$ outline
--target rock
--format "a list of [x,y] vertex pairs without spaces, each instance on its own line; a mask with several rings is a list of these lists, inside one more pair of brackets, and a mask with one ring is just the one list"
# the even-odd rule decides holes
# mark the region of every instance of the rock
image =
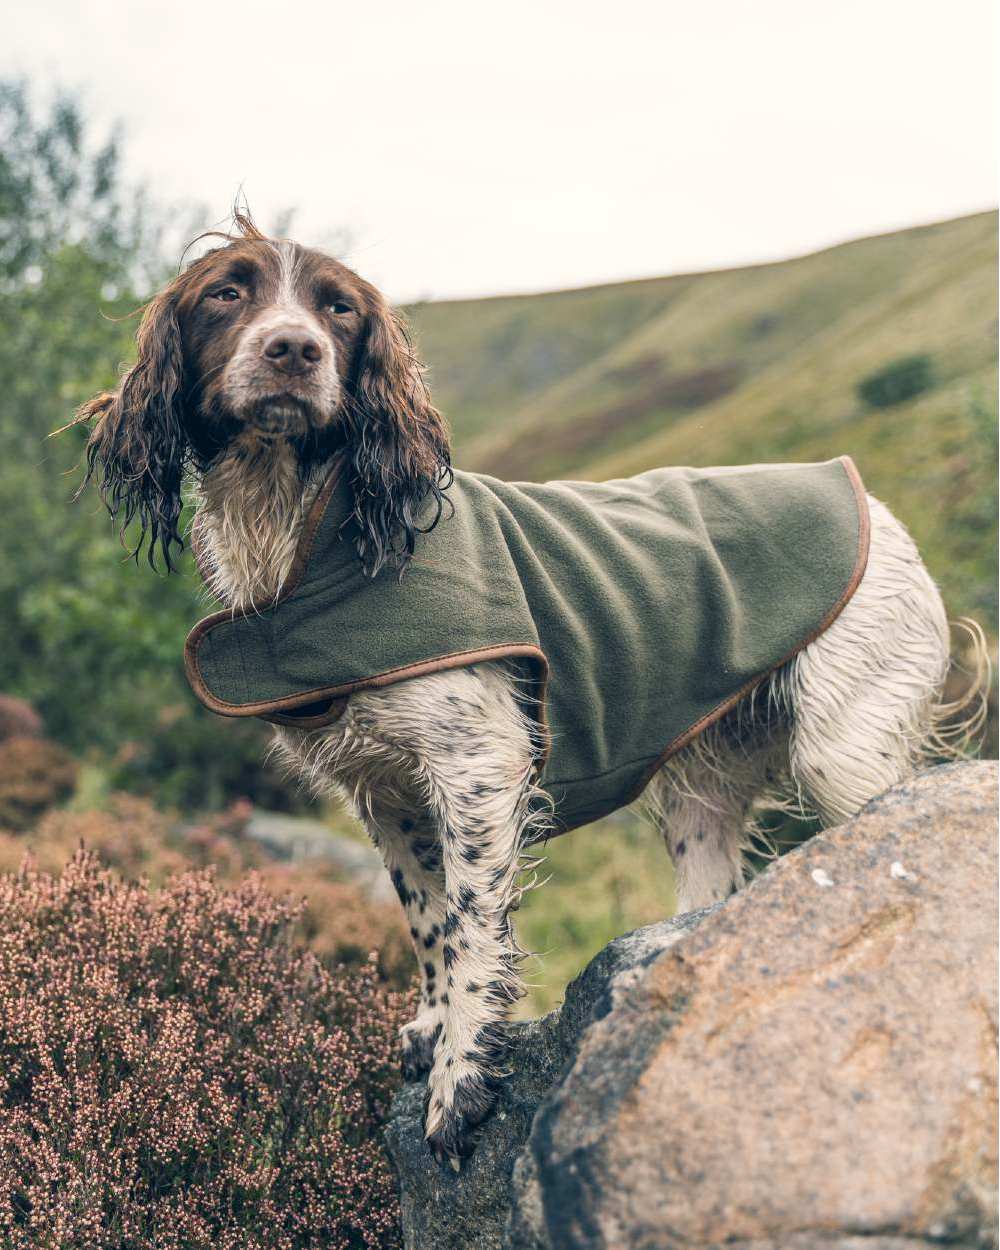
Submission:
[[996,1247],[996,1132],[996,764],[965,764],[937,768],[881,797],[847,825],[816,837],[773,865],[723,906],[639,931],[608,946],[569,989],[562,1011],[516,1030],[511,1079],[473,1157],[460,1175],[436,1167],[419,1136],[423,1086],[408,1089],[397,1099],[387,1137],[401,1179],[406,1247],[494,1250],[664,1250],[725,1245],[732,1250],[906,1250],[935,1245]]
[[358,884],[374,902],[395,902],[397,896],[380,855],[372,846],[338,834],[322,821],[281,813],[274,813],[254,808],[245,828],[245,835],[261,844],[275,857],[296,862],[313,859],[327,860],[341,870],[345,878]]
[[564,1006],[540,1020],[513,1026],[509,1076],[501,1089],[498,1104],[472,1156],[459,1173],[437,1166],[424,1142],[422,1122],[426,1083],[408,1086],[395,1100],[386,1133],[386,1142],[401,1182],[401,1200],[405,1245],[422,1250],[499,1250],[508,1213],[511,1174],[517,1156],[527,1139],[534,1114],[575,1049],[582,1028],[612,1006],[608,988],[622,975],[656,957],[672,934],[681,935],[693,926],[701,912],[624,936],[607,946],[567,990]]

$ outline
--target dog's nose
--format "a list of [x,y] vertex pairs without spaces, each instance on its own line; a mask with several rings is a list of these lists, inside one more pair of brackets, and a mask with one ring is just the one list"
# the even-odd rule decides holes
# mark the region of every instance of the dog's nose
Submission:
[[284,372],[291,373],[305,372],[313,367],[322,358],[322,348],[317,340],[308,330],[290,327],[273,332],[266,340],[262,349],[262,355],[275,367]]

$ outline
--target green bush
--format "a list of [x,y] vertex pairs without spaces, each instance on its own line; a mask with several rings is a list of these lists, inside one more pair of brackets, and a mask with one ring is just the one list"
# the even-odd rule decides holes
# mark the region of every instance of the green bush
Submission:
[[246,725],[230,732],[196,704],[183,675],[181,655],[185,633],[207,607],[192,563],[185,558],[180,575],[167,578],[129,560],[94,491],[73,502],[81,479],[87,430],[76,426],[51,439],[84,399],[115,383],[121,364],[134,356],[135,310],[168,273],[158,230],[162,215],[122,184],[115,143],[94,148],[78,106],[72,99],[58,98],[46,113],[34,108],[24,84],[0,81],[0,390],[0,433],[5,451],[0,468],[0,638],[0,691],[29,701],[40,714],[47,734],[78,755],[97,756],[113,782],[185,807],[220,807],[243,795],[271,808],[296,806],[295,793],[274,774],[260,770],[262,729]]
[[107,766],[106,775],[109,787],[148,797],[161,806],[187,811],[219,811],[234,801],[248,799],[256,806],[273,811],[305,811],[309,804],[304,791],[289,782],[284,772],[266,758],[273,730],[266,723],[253,719],[220,718],[188,700],[179,698],[151,711],[147,723],[135,738],[123,742]]
[[906,401],[930,389],[935,381],[932,359],[924,353],[899,358],[863,379],[857,386],[857,392],[861,400],[871,407],[879,408],[889,407]]

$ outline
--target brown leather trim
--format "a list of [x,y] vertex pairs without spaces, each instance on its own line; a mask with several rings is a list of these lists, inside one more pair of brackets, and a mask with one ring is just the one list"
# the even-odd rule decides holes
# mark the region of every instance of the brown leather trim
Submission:
[[[210,710],[229,717],[259,716],[277,723],[317,729],[339,718],[351,693],[381,688],[427,674],[509,658],[529,658],[538,661],[540,672],[534,697],[537,701],[536,719],[542,733],[543,747],[536,766],[540,775],[551,749],[546,700],[549,672],[546,654],[533,644],[511,643],[453,653],[434,659],[400,667],[348,683],[305,691],[293,697],[234,706],[217,699],[207,690],[197,667],[196,650],[205,633],[219,623],[233,619],[233,614],[223,610],[204,619],[193,628],[185,644],[184,661],[187,677],[197,697]],[[867,568],[870,542],[870,515],[864,485],[851,456],[839,457],[854,491],[858,514],[857,554],[852,574],[843,592],[815,630],[767,670],[752,679],[672,741],[660,753],[631,793],[611,810],[617,810],[638,798],[662,764],[735,706],[772,673],[783,666],[830,627],[853,596]],[[343,466],[338,462],[312,507],[286,585],[276,603],[292,592],[306,567],[318,526]],[[294,708],[326,698],[336,701],[328,712],[312,717],[294,718]],[[578,827],[572,824],[553,830],[551,837]],[[591,823],[601,816],[588,816],[584,823]]]
[[341,478],[345,465],[344,456],[337,456],[328,476],[312,504],[306,518],[289,573],[279,595],[271,602],[258,608],[254,606],[246,615],[254,614],[258,611],[284,601],[295,591],[303,577],[312,552],[318,530],[336,486]]
[[[548,664],[543,651],[532,644],[510,643],[452,653],[434,659],[396,668],[362,679],[336,686],[320,687],[285,698],[235,705],[216,698],[203,681],[198,664],[197,652],[206,634],[218,625],[240,618],[246,619],[261,608],[253,607],[237,613],[224,609],[205,617],[192,628],[186,639],[183,657],[186,676],[196,696],[205,707],[217,714],[236,718],[258,716],[275,723],[306,729],[320,728],[340,718],[351,694],[362,690],[379,688],[418,676],[507,658],[530,658],[539,661],[540,672],[534,697],[537,701],[537,719],[543,736],[543,748],[537,768],[542,769],[550,751],[550,738],[545,711]],[[307,515],[288,577],[278,598],[261,607],[272,607],[292,594],[301,580],[310,559],[318,530],[344,467],[344,457],[338,457]],[[294,717],[294,707],[307,705],[330,698],[332,706],[324,712],[313,716]]]
[[[533,698],[537,704],[536,719],[542,734],[543,745],[537,764],[539,772],[548,758],[551,745],[546,713],[546,696],[548,677],[548,662],[542,650],[532,644],[504,644],[453,653],[430,660],[400,667],[348,683],[314,689],[291,697],[236,705],[217,699],[204,684],[197,666],[196,647],[189,648],[193,634],[203,625],[212,626],[230,618],[229,613],[220,613],[201,622],[192,632],[185,647],[184,660],[187,677],[197,698],[210,710],[218,714],[235,718],[257,716],[278,724],[307,729],[321,728],[340,718],[351,694],[370,689],[378,689],[420,676],[504,659],[529,658],[538,661],[540,672]],[[294,717],[294,708],[327,699],[332,699],[332,707],[326,712],[311,717]]]
[[[186,676],[196,695],[205,706],[221,715],[254,715],[260,713],[225,710],[236,706],[224,704],[209,693],[201,678],[197,663],[197,651],[205,635],[217,625],[240,618],[246,619],[287,599],[297,587],[303,576],[313,549],[317,532],[344,467],[343,456],[336,459],[328,476],[313,502],[306,517],[289,573],[278,596],[264,605],[252,604],[250,608],[236,612],[230,609],[222,609],[202,619],[189,632],[184,645],[183,659]],[[204,578],[203,558],[203,546],[196,517],[192,530],[192,546],[199,571]],[[295,705],[315,701],[308,698],[295,698]]]
[[[861,477],[851,457],[845,455],[838,458],[843,465],[853,489],[858,510],[857,556],[852,574],[842,594],[815,630],[773,666],[748,682],[668,744],[644,775],[640,783],[619,806],[625,806],[638,798],[663,764],[729,711],[769,676],[787,663],[829,628],[853,596],[859,585],[867,566],[870,543],[870,515],[866,493]],[[563,831],[568,831],[578,826],[570,825]],[[596,818],[588,817],[587,824]]]
[[[377,689],[419,676],[506,658],[530,658],[538,660],[543,667],[546,678],[548,669],[546,658],[540,648],[530,644],[509,643],[451,653],[434,659],[402,666],[350,682],[300,692],[293,696],[242,704],[233,704],[217,699],[207,688],[201,678],[196,659],[185,649],[185,663],[189,680],[198,698],[205,706],[221,715],[233,717],[261,716],[267,714],[288,714],[297,706],[306,705],[330,698],[337,699],[365,689]],[[213,626],[231,618],[228,613],[216,614],[195,626],[192,634],[204,624]]]
[[331,724],[340,719],[347,707],[349,696],[338,699],[330,699],[325,711],[312,715],[296,716],[292,714],[276,713],[262,715],[261,718],[273,724],[292,727],[304,730],[311,730],[321,728]]

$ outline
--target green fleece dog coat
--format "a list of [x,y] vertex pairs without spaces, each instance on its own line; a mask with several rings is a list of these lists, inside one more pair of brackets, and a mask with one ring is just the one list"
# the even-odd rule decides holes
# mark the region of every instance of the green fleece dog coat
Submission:
[[830,625],[854,592],[866,566],[869,522],[865,493],[852,462],[846,457],[821,464],[653,470],[623,481],[510,483],[457,470],[446,510],[434,530],[418,535],[414,557],[401,581],[393,570],[365,577],[353,546],[353,502],[342,460],[337,462],[308,515],[291,574],[278,601],[247,614],[219,611],[196,625],[184,648],[187,673],[198,699],[217,713],[315,728],[337,719],[351,694],[446,669],[507,658],[524,668],[540,730],[539,783],[552,799],[557,828],[566,830],[594,820],[634,800],[658,766]]

